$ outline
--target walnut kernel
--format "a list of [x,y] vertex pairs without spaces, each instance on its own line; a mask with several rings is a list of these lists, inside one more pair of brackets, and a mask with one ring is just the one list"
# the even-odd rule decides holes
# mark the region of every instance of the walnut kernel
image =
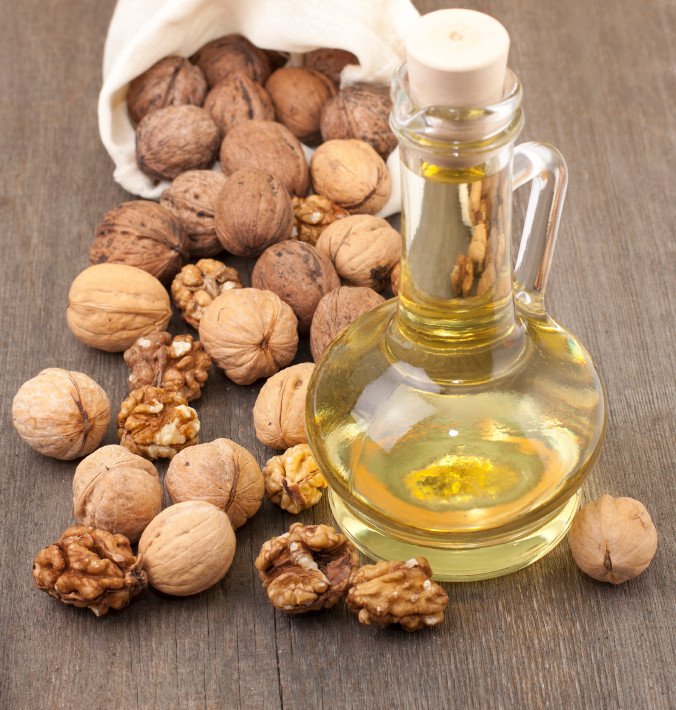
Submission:
[[290,448],[283,454],[270,458],[263,469],[263,474],[265,481],[265,491],[268,498],[287,512],[297,514],[317,504],[322,496],[322,489],[326,488],[328,484],[321,473],[307,444],[299,444]]
[[323,230],[330,224],[337,220],[349,216],[348,212],[321,195],[314,194],[303,198],[295,196],[292,199],[292,205],[294,221],[291,238],[308,243],[314,246]]

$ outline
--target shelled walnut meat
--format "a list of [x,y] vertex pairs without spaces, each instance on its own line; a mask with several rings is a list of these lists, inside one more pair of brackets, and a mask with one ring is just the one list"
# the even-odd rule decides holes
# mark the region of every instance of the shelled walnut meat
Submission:
[[334,606],[346,593],[350,576],[358,566],[358,556],[354,547],[344,536],[328,525],[304,525],[294,522],[287,533],[269,540],[264,543],[256,560],[255,565],[271,603],[280,610],[290,614],[304,613]]
[[212,303],[214,299],[226,291],[242,287],[240,276],[236,269],[227,266],[221,262],[213,259],[201,259],[195,264],[188,264],[181,270],[172,283],[171,290],[175,302],[187,323],[197,329],[205,308]]
[[145,385],[160,387],[167,391],[177,392],[189,402],[200,397],[202,388],[208,378],[211,360],[199,341],[195,341],[192,335],[186,334],[173,337],[167,331],[157,331],[139,339],[124,354],[124,360],[131,372],[128,378],[129,391],[137,390]]
[[58,541],[37,553],[32,567],[35,586],[65,604],[89,609],[97,616],[105,615],[110,609],[120,610],[128,605],[133,597],[141,593],[147,584],[146,574],[141,568],[141,559],[134,556],[128,540],[122,535],[83,526],[72,526],[65,530]]
[[20,437],[38,453],[63,460],[71,460],[90,453],[99,445],[107,430],[110,419],[110,406],[107,394],[96,382],[83,373],[57,368],[47,368],[21,386],[14,398],[12,408],[13,424]]
[[271,290],[292,308],[298,320],[299,332],[304,333],[308,332],[318,303],[323,296],[340,286],[340,280],[330,259],[309,244],[294,240],[287,240],[268,247],[261,255],[257,261],[252,272],[252,284],[255,288]]
[[220,173],[210,170],[191,170],[179,175],[161,195],[160,205],[170,212],[178,219],[187,235],[190,255],[194,257],[205,257],[214,256],[223,249],[216,235],[214,223],[214,212],[217,199],[225,183],[225,177]]
[[243,73],[251,79],[261,84],[265,82],[270,73],[270,64],[269,59],[265,51],[258,48],[240,34],[230,34],[214,40],[203,46],[192,58],[193,62],[201,69],[210,87],[214,86],[234,73]]
[[445,610],[449,599],[443,588],[431,579],[432,571],[426,559],[419,557],[405,561],[382,561],[375,564],[364,565],[352,575],[346,601],[349,608],[357,614],[360,622],[367,625],[377,625],[398,624],[408,631],[415,631],[423,628],[436,626],[443,623]]
[[221,136],[225,136],[234,125],[249,120],[275,120],[275,111],[272,101],[265,88],[245,74],[241,73],[233,73],[217,84],[209,91],[204,103],[204,107],[210,114],[213,120],[220,130]]
[[337,220],[350,215],[346,210],[320,195],[313,194],[306,197],[293,196],[292,201],[292,206],[294,221],[291,238],[308,243],[314,246],[323,230],[330,224]]
[[145,385],[131,393],[122,403],[117,419],[119,442],[133,453],[153,459],[162,458],[171,458],[179,451],[186,447],[199,443],[200,423],[196,412],[179,393]]
[[357,57],[350,52],[345,50],[332,48],[320,48],[303,55],[303,65],[308,68],[316,70],[328,76],[336,85],[340,85],[340,78],[342,70],[348,65],[359,65]]
[[270,458],[263,469],[266,495],[273,502],[289,513],[296,514],[317,504],[321,498],[323,489],[328,485],[321,473],[307,444],[299,444],[290,448],[283,454]]
[[189,104],[199,106],[203,104],[207,91],[207,82],[201,70],[184,57],[174,56],[167,56],[154,64],[147,70],[130,82],[127,94],[127,104],[129,112],[134,122],[138,123],[149,113],[163,107]]
[[145,200],[137,200],[123,203],[106,213],[101,224],[97,227],[94,241],[89,252],[89,257],[92,264],[107,263],[119,263],[140,268],[162,281],[172,279],[188,258],[189,250],[188,237],[180,222],[173,214],[157,203]]
[[264,483],[261,471],[254,457],[243,447],[228,439],[220,438],[213,441],[185,449],[177,454],[171,461],[165,477],[165,484],[173,504],[189,500],[199,500],[206,501],[218,507],[226,513],[235,529],[239,528],[259,510],[264,494]]
[[293,361],[298,345],[297,320],[291,308],[272,292],[251,288],[226,291],[212,302],[206,309],[200,321],[199,329],[200,339],[213,360],[231,380],[238,384],[250,384],[263,377],[269,377]]

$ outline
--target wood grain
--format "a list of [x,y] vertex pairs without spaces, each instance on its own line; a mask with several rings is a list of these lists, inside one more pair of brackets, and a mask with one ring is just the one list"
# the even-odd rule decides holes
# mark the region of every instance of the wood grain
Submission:
[[[674,636],[674,374],[676,257],[673,161],[676,147],[675,6],[671,0],[484,1],[467,3],[502,20],[513,38],[510,63],[525,85],[526,139],[547,139],[562,149],[570,168],[570,186],[548,299],[554,315],[573,330],[594,355],[605,378],[611,407],[607,443],[584,492],[591,498],[603,492],[637,496],[649,507],[659,530],[661,543],[655,562],[642,577],[617,589],[598,584],[576,571],[566,543],[534,567],[496,581],[447,586],[452,603],[444,628],[416,635],[363,628],[343,610],[292,620],[271,610],[251,565],[261,542],[287,528],[292,519],[269,505],[240,532],[235,564],[224,583],[193,599],[169,599],[150,593],[124,613],[103,618],[55,603],[31,587],[31,558],[69,523],[72,464],[42,458],[21,443],[11,427],[10,402],[20,384],[46,366],[61,366],[90,373],[118,404],[125,391],[125,367],[120,357],[91,350],[76,342],[65,327],[64,308],[69,281],[86,265],[88,245],[102,213],[127,197],[113,181],[111,164],[98,139],[96,113],[103,41],[113,2],[23,0],[0,7],[0,288],[2,465],[0,469],[0,618],[0,705],[4,708],[452,708],[667,708],[676,706]],[[252,434],[250,412],[258,387],[239,388],[214,374],[199,405],[206,440],[227,434],[252,450],[262,463],[268,455]],[[324,503],[304,519],[325,521],[330,514]],[[424,12],[446,4],[430,0],[417,3]]]

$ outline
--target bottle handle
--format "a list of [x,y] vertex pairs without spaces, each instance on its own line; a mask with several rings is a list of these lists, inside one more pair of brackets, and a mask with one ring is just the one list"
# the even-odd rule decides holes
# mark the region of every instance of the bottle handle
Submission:
[[518,302],[529,310],[540,314],[544,313],[544,297],[560,221],[567,185],[567,165],[561,153],[551,145],[543,142],[526,142],[515,147],[513,161],[513,191],[531,181],[531,187],[520,244],[515,265],[515,292]]

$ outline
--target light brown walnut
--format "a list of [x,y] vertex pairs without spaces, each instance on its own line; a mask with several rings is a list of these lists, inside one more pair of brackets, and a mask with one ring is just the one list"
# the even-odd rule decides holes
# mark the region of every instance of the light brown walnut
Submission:
[[266,90],[260,84],[241,73],[236,73],[230,75],[214,86],[208,94],[204,103],[204,107],[210,114],[218,128],[223,138],[233,126],[246,120],[274,120],[275,113],[272,101]]
[[391,288],[394,295],[397,296],[399,293],[401,285],[401,265],[399,261],[393,268],[390,276]]
[[270,458],[263,469],[263,475],[265,479],[265,491],[268,498],[282,509],[293,514],[297,514],[317,504],[321,498],[323,489],[328,485],[320,471],[312,454],[307,444],[299,444],[290,448],[283,454]]
[[308,68],[316,70],[328,76],[336,85],[340,85],[340,75],[346,65],[359,65],[357,57],[350,52],[345,50],[332,48],[320,48],[303,55],[303,65]]
[[308,243],[314,246],[323,230],[330,224],[337,220],[349,216],[348,212],[321,195],[314,194],[303,198],[295,196],[292,199],[292,206],[294,221],[291,238]]
[[242,73],[254,81],[264,84],[270,72],[270,65],[268,57],[265,51],[258,48],[240,34],[229,34],[212,41],[205,45],[192,57],[192,61],[201,69],[210,87],[214,86],[233,74]]

